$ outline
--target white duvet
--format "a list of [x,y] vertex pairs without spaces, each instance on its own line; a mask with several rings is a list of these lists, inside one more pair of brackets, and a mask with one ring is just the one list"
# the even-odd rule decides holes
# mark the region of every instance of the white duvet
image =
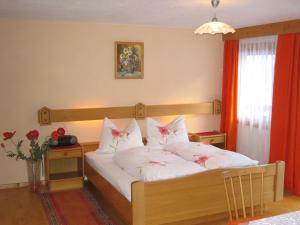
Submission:
[[241,154],[227,150],[223,150],[214,146],[202,143],[192,142],[179,142],[164,146],[164,150],[177,155],[186,160],[191,161],[203,166],[208,169],[238,167],[254,166],[258,164],[258,161],[249,158]]
[[114,155],[113,160],[120,168],[126,171],[126,172],[139,180],[148,181],[154,181],[173,178],[188,175],[207,170],[207,169],[200,165],[193,162],[187,161],[171,152],[163,150],[154,150],[148,147],[144,146],[130,149],[118,152]]

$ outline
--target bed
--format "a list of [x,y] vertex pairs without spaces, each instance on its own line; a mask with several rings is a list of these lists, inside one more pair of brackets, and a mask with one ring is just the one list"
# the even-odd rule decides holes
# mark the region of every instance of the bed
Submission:
[[[227,217],[227,210],[222,173],[229,170],[239,170],[239,168],[225,169],[215,169],[179,178],[151,182],[137,181],[130,176],[126,178],[120,173],[120,182],[126,182],[130,184],[130,188],[124,189],[118,186],[117,182],[109,180],[107,172],[110,170],[103,171],[104,166],[101,168],[101,164],[105,165],[106,162],[98,163],[100,167],[95,166],[89,157],[98,147],[99,142],[91,142],[87,143],[81,143],[85,156],[85,174],[91,184],[91,188],[94,194],[118,225],[153,225],[164,224],[183,225],[207,223],[211,224],[215,221]],[[146,106],[142,104],[138,104],[132,107],[123,107],[88,109],[76,109],[54,110],[44,107],[39,112],[39,122],[42,124],[49,124],[53,122],[95,119],[102,119],[106,116],[113,118],[142,118],[148,116],[155,116],[202,113],[216,114],[220,112],[219,100],[207,103],[187,104],[182,105]],[[284,162],[277,162],[273,164],[260,165],[265,168],[264,181],[264,203],[268,203],[284,199],[283,197]],[[254,176],[252,178],[253,188],[260,188],[259,178]],[[258,205],[258,196],[254,194],[254,203]],[[247,185],[244,188],[245,192],[250,189]],[[245,204],[249,205],[249,199],[245,199]]]
[[[96,190],[99,200],[105,203],[110,210],[111,215],[125,225],[143,225],[166,224],[197,224],[211,222],[227,217],[227,210],[222,173],[229,169],[221,169],[211,170],[188,176],[181,178],[152,182],[132,181],[131,186],[131,193],[116,188],[107,180],[105,176],[99,174],[99,172],[86,156],[85,163],[85,174]],[[283,196],[283,182],[284,162],[278,162],[274,164],[261,165],[267,169],[264,178],[264,202],[267,203],[282,200]],[[98,148],[98,143],[83,143],[82,145],[85,152],[90,152]],[[253,177],[254,188],[260,185],[257,181],[259,177]],[[131,201],[124,196],[131,196]],[[122,178],[127,182],[131,179]],[[250,187],[244,187],[246,192]],[[250,201],[246,199],[246,206]],[[233,169],[238,171],[238,168]]]

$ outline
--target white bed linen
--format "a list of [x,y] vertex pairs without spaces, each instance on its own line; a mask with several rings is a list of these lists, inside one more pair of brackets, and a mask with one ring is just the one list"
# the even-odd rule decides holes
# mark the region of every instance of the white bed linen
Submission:
[[193,162],[188,161],[170,152],[161,150],[154,150],[150,147],[144,146],[125,150],[114,154],[113,161],[121,168],[129,174],[136,178],[140,180],[147,181],[155,181],[175,178],[189,175],[208,170],[206,168]]
[[175,154],[179,156],[188,161],[195,162],[203,166],[208,169],[224,168],[239,167],[243,167],[254,166],[258,165],[258,160],[253,160],[241,154],[234,152],[226,150],[221,149],[214,146],[202,143],[194,142],[179,142],[164,146],[164,150]]
[[[193,173],[206,171],[207,169],[218,168],[252,166],[257,165],[257,161],[248,158],[239,154],[233,153],[216,148],[212,146],[204,146],[200,143],[177,143],[165,147],[163,151],[151,147],[150,154],[145,154],[145,149],[150,147],[142,147],[126,150],[117,154],[97,154],[96,152],[89,152],[85,154],[88,164],[109,182],[124,196],[131,202],[131,183],[138,180],[155,180],[168,179],[180,176],[188,175]],[[224,161],[220,163],[218,160],[213,161],[214,166],[217,162],[217,167],[206,166],[198,162],[198,164],[190,161],[195,161],[194,156],[198,159],[201,159],[200,155],[204,154],[209,158],[217,153],[219,153]],[[145,169],[141,175],[137,169],[142,165],[145,167],[144,162],[145,160],[151,163]],[[168,162],[169,166],[156,166],[157,162],[167,160]],[[120,156],[117,163],[112,158],[116,155]],[[178,173],[178,169],[183,171],[182,173]],[[119,167],[120,166],[127,170],[127,172]],[[133,176],[133,174],[140,178],[139,179]],[[131,153],[127,155],[126,152]],[[198,149],[201,145],[202,148]],[[171,152],[176,155],[170,154]]]
[[95,152],[87,152],[89,153],[85,153],[86,159],[90,166],[94,169],[109,182],[124,196],[130,201],[131,201],[131,183],[137,180],[137,179],[131,176],[114,163],[112,159],[113,155],[114,154],[98,154]]

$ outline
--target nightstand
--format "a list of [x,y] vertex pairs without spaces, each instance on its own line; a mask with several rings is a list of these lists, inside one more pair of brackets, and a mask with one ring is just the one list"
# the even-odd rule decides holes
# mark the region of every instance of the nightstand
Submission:
[[206,132],[194,133],[188,133],[190,141],[195,142],[202,142],[210,144],[220,148],[225,149],[226,147],[226,133],[216,132],[218,131],[214,131],[210,132]]
[[83,172],[84,164],[82,147],[78,144],[73,146],[64,147],[50,148],[45,155],[45,177],[47,185],[49,191],[58,191],[71,189],[82,188],[83,186]]

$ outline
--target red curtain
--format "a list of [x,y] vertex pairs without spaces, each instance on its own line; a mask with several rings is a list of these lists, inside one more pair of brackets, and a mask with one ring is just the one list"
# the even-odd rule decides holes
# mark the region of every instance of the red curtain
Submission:
[[227,135],[227,149],[235,151],[236,150],[237,134],[237,99],[238,77],[238,64],[239,40],[226,40],[224,43],[224,50],[223,71],[223,75],[222,98],[222,104],[221,123],[221,127],[220,125],[221,132],[225,132]]
[[276,56],[274,84],[272,114],[271,136],[270,147],[270,162],[274,162],[278,160],[283,160],[286,162],[285,181],[285,187],[287,191],[291,191],[300,196],[300,33],[296,34],[291,34],[279,35],[278,39]]

